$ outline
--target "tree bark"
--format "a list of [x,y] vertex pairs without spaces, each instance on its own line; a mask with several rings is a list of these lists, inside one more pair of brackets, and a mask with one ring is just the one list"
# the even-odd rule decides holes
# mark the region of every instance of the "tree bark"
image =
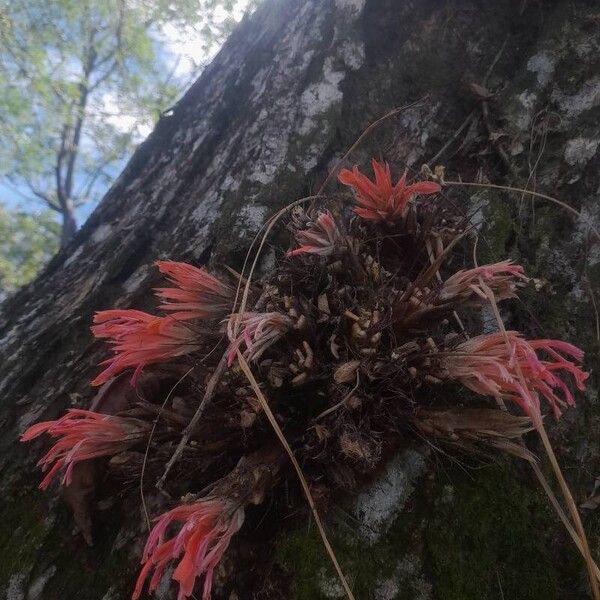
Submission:
[[[36,490],[35,452],[15,442],[20,432],[34,421],[57,417],[68,405],[88,406],[93,393],[88,385],[104,352],[88,331],[94,310],[116,307],[149,308],[150,289],[157,283],[151,264],[161,258],[239,267],[255,233],[266,218],[284,205],[317,189],[332,167],[369,124],[394,108],[421,98],[420,104],[387,120],[355,149],[350,162],[367,166],[370,156],[382,157],[414,173],[434,156],[450,179],[483,179],[551,193],[598,222],[600,81],[598,63],[600,13],[595,2],[437,0],[268,0],[240,25],[211,64],[141,146],[85,225],[36,280],[3,303],[0,314],[1,484],[0,587],[10,599],[127,598],[140,554],[131,542],[142,528],[141,507],[119,508],[118,500],[96,514],[97,545],[90,550],[72,530],[66,510]],[[528,470],[503,463],[470,473],[438,454],[429,478],[412,479],[426,470],[423,452],[410,450],[395,459],[381,477],[406,482],[380,533],[349,545],[343,536],[337,541],[342,564],[349,570],[357,598],[500,598],[587,598],[583,564],[536,489]],[[528,332],[567,339],[587,349],[592,389],[597,389],[598,321],[594,291],[600,274],[598,248],[584,221],[576,221],[555,206],[495,191],[465,189],[448,197],[469,205],[480,228],[479,262],[511,257],[523,264],[542,292],[527,298],[508,320]],[[214,598],[298,598],[339,597],[324,554],[303,521],[295,530],[291,523],[269,526],[268,548],[240,555],[236,575],[216,584]],[[591,490],[599,465],[598,405],[591,393],[553,429],[565,471],[580,503]],[[600,532],[593,513],[587,515],[592,550],[599,548]],[[411,510],[400,511],[412,486]]]

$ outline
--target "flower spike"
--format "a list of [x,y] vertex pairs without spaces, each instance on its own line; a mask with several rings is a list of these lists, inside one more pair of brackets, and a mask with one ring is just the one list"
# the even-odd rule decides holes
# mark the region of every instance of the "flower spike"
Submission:
[[520,265],[516,265],[510,260],[497,263],[459,271],[445,281],[440,291],[438,299],[442,302],[461,301],[468,301],[481,299],[487,302],[487,296],[480,284],[480,278],[491,288],[497,301],[516,297],[517,287],[528,281],[523,269]]
[[145,365],[168,361],[176,357],[187,355],[199,349],[199,343],[195,334],[190,328],[171,317],[159,317],[135,310],[108,310],[95,313],[92,331],[96,338],[108,339],[113,348],[114,356],[102,363],[109,366],[90,383],[94,386],[101,385],[117,374],[129,368],[135,368],[132,385],[136,383],[138,377]]
[[257,359],[263,354],[265,350],[281,338],[293,325],[293,320],[288,316],[278,312],[263,313],[247,312],[242,315],[240,322],[240,333],[236,336],[234,332],[235,322],[240,317],[238,313],[230,315],[227,325],[227,334],[231,343],[228,352],[228,365],[231,366],[235,360],[237,350],[245,344],[246,348],[243,353],[247,360],[252,361]]
[[328,210],[319,214],[315,222],[309,228],[297,232],[295,236],[301,246],[286,253],[288,257],[304,254],[315,254],[323,256],[329,256],[334,254],[346,246],[345,240],[335,220]]
[[[584,353],[578,348],[565,342],[547,339],[527,341],[517,332],[508,330],[509,350],[503,333],[499,332],[472,338],[463,343],[441,360],[449,378],[457,379],[464,385],[476,393],[493,396],[516,403],[534,422],[541,417],[540,396],[544,397],[551,407],[556,417],[560,416],[562,407],[576,405],[573,396],[568,387],[558,374],[571,374],[579,391],[585,389],[585,382],[589,375],[568,358],[581,361]],[[546,353],[552,360],[543,360],[537,355],[539,351]]]
[[82,409],[71,409],[58,420],[39,423],[30,426],[20,437],[21,442],[30,441],[46,433],[57,440],[53,447],[41,459],[38,464],[46,474],[38,488],[45,490],[60,471],[64,469],[61,483],[66,486],[70,485],[74,467],[79,462],[105,456],[113,456],[128,449],[139,442],[147,433],[148,427],[142,422],[135,419],[106,415]]
[[[145,581],[153,570],[149,586],[149,593],[155,592],[166,569],[171,562],[179,560],[171,578],[180,584],[177,600],[185,600],[192,595],[196,578],[204,575],[203,600],[209,600],[211,592],[214,571],[227,548],[233,535],[241,528],[244,520],[244,507],[236,506],[226,499],[214,498],[178,506],[159,517],[147,540],[142,559],[142,566],[131,600],[139,600]],[[174,524],[180,524],[180,530],[175,536],[165,540],[168,528]]]
[[233,301],[235,291],[210,274],[204,269],[195,267],[186,263],[169,261],[156,261],[156,265],[160,271],[175,287],[156,288],[155,293],[164,303],[160,305],[160,309],[169,312],[173,311],[171,316],[176,320],[221,318],[229,311]]
[[406,185],[406,171],[394,187],[392,183],[390,168],[387,163],[381,163],[373,159],[372,165],[376,181],[369,180],[355,165],[352,171],[344,169],[340,172],[338,178],[341,183],[350,187],[354,190],[359,206],[354,208],[354,212],[366,220],[383,221],[394,221],[403,217],[409,202],[416,195],[427,195],[437,193],[442,189],[438,183],[426,181],[414,183],[410,185]]

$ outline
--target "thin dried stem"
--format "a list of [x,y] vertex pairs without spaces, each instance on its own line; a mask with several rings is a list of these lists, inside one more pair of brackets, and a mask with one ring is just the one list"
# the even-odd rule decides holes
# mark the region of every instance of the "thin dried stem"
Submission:
[[156,428],[162,412],[178,386],[187,378],[192,371],[194,367],[191,367],[188,371],[184,373],[176,383],[172,386],[159,409],[159,411],[154,420],[148,439],[144,455],[140,476],[140,481],[139,488],[141,501],[148,530],[149,532],[151,529],[151,525],[144,494],[144,479],[150,447]]
[[[232,308],[232,313],[237,313],[234,324],[233,331],[234,336],[238,334],[241,320],[246,309],[249,294],[253,275],[261,253],[270,232],[282,216],[287,212],[300,204],[324,197],[319,195],[312,195],[296,200],[280,210],[266,221],[254,238],[246,255]],[[247,277],[239,308],[236,310],[237,303],[241,288],[243,278],[245,275],[245,270],[253,248],[264,228],[264,231],[258,248],[255,253],[251,267]]]
[[[542,417],[532,419],[534,425],[539,434],[556,477],[568,510],[570,513],[581,542],[592,593],[595,600],[600,600],[600,589],[586,534],[577,508],[568,485],[563,475],[544,426]],[[504,337],[509,353],[513,353],[509,339],[492,290],[480,276],[480,285],[490,302],[499,327]],[[516,369],[524,389],[528,389],[524,378],[517,361],[515,361]]]
[[205,393],[195,413],[184,431],[177,447],[175,451],[167,463],[163,474],[157,482],[155,487],[162,489],[170,470],[180,457],[183,452],[186,445],[197,424],[213,397],[216,390],[217,385],[227,366],[227,352],[225,352],[208,382],[206,388]]
[[311,510],[324,545],[330,558],[347,597],[351,600],[355,600],[354,596],[349,586],[326,534],[325,530],[319,515],[307,481],[298,462],[266,400],[247,362],[240,351],[237,349],[237,357],[241,368],[246,376],[262,407],[272,427],[290,459],[297,474]]
[[[532,460],[527,462],[529,462],[539,482],[547,496],[557,515],[564,525],[567,531],[583,557],[585,558],[584,545],[559,503],[546,478],[542,472],[536,460]],[[496,402],[501,410],[507,412],[508,410],[502,398],[497,397]],[[600,583],[600,570],[592,558],[592,565],[596,578]],[[520,443],[523,448],[527,449],[525,442],[521,437]]]
[[359,385],[360,381],[359,371],[357,369],[356,376],[356,383],[354,387],[345,395],[343,399],[334,405],[328,408],[322,412],[313,419],[315,422],[320,420],[326,416],[334,412],[339,408],[345,405],[347,401],[351,398],[352,394],[356,391]]
[[591,283],[586,276],[586,281],[592,304],[594,311],[595,319],[596,335],[596,339],[600,344],[600,317],[596,300],[594,292]]
[[565,501],[574,521],[575,527],[579,534],[583,549],[583,553],[588,571],[593,595],[596,600],[600,597],[600,589],[597,577],[597,567],[592,558],[584,528],[576,505],[569,487],[564,477],[548,436],[542,420],[540,418],[539,427],[536,423],[536,428],[539,434],[551,464],[556,476]]
[[490,189],[495,189],[529,195],[538,198],[547,200],[563,208],[578,218],[583,220],[594,233],[599,242],[600,240],[600,233],[591,221],[584,218],[583,214],[562,201],[549,195],[521,188],[495,184],[471,182],[453,181],[448,181],[444,180],[443,185],[457,186],[462,187],[476,187]]
[[387,119],[419,104],[427,99],[429,95],[426,95],[421,98],[408,104],[393,109],[372,123],[365,129],[337,163],[335,167],[331,171],[319,189],[317,193],[321,194],[325,188],[337,172],[340,167],[349,156],[369,134],[373,130]]
[[[570,536],[584,558],[585,558],[584,544],[582,543],[581,539],[573,527],[557,499],[548,482],[535,461],[530,462],[530,463],[536,476],[560,519],[561,520]],[[592,558],[592,566],[597,580],[600,582],[600,570]]]

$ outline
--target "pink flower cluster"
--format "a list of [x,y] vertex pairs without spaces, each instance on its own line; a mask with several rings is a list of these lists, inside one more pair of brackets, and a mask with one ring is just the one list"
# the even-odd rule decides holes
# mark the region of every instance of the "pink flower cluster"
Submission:
[[[575,346],[564,341],[545,339],[527,341],[518,332],[509,331],[506,338],[502,332],[475,337],[464,342],[443,358],[443,365],[449,377],[457,380],[476,393],[493,396],[516,403],[533,420],[541,418],[540,397],[545,398],[558,418],[562,407],[575,405],[572,392],[559,375],[571,374],[579,391],[584,389],[588,374],[570,359],[580,362],[583,358],[583,352]],[[540,358],[539,353],[545,354],[547,358]]]
[[146,425],[134,419],[111,416],[80,409],[69,409],[65,415],[58,420],[38,423],[31,426],[21,435],[20,442],[30,441],[45,433],[58,440],[41,459],[38,464],[46,474],[39,487],[45,491],[55,476],[63,469],[62,485],[70,485],[74,466],[82,461],[105,456],[112,456],[127,449],[147,433]]
[[354,166],[352,171],[344,169],[340,172],[338,178],[341,183],[350,187],[354,190],[359,206],[354,208],[354,212],[364,219],[378,221],[396,221],[404,216],[408,204],[414,196],[438,193],[441,189],[440,185],[434,182],[424,181],[407,185],[406,172],[394,186],[393,186],[389,164],[372,159],[372,165],[375,177],[374,182],[359,171],[358,166]]
[[194,329],[184,321],[199,319],[209,319],[220,318],[227,313],[233,300],[234,290],[204,270],[185,263],[169,261],[159,261],[155,264],[175,287],[156,288],[155,292],[162,301],[161,309],[172,314],[162,317],[131,309],[101,311],[95,314],[92,330],[95,337],[108,340],[112,347],[114,356],[103,362],[108,367],[91,382],[93,386],[101,385],[124,370],[131,368],[135,369],[132,379],[134,385],[145,364],[164,362],[199,350],[200,343]]
[[[131,600],[138,600],[141,596],[144,584],[150,573],[154,571],[149,584],[149,591],[154,592],[158,586],[167,567],[174,561],[179,561],[171,578],[179,583],[178,600],[185,600],[192,595],[196,579],[204,574],[203,600],[210,598],[214,570],[228,546],[232,537],[242,526],[244,519],[244,508],[233,506],[229,501],[221,499],[208,499],[179,506],[165,513],[159,517],[147,540],[142,559],[143,566],[140,573]],[[168,528],[174,524],[180,524],[179,533],[169,539],[165,539]]]
[[302,254],[315,254],[323,256],[330,256],[340,251],[345,245],[344,237],[341,233],[339,228],[333,217],[328,210],[319,214],[315,222],[305,230],[299,231],[294,235],[301,246],[286,253],[287,256],[294,256]]
[[169,261],[159,261],[155,263],[159,270],[175,287],[164,287],[155,289],[157,296],[165,302],[160,305],[160,309],[169,312],[173,311],[171,316],[176,320],[220,318],[230,310],[236,291],[226,285],[203,269],[185,263]]
[[458,271],[444,282],[438,297],[440,301],[445,302],[456,300],[467,301],[473,296],[486,301],[487,297],[481,285],[481,280],[493,291],[496,300],[502,300],[516,296],[517,286],[529,280],[524,273],[523,267],[508,260],[497,263],[482,266],[467,270]]
[[[233,364],[238,349],[245,345],[244,355],[247,360],[253,361],[259,358],[267,348],[280,339],[294,324],[293,320],[288,316],[278,312],[261,313],[251,312],[246,312],[240,318],[238,313],[232,314],[229,318],[227,324],[227,334],[231,343],[228,352],[228,365]],[[239,332],[236,334],[236,323],[239,318]]]
[[93,333],[97,338],[109,340],[115,355],[100,364],[109,366],[90,383],[94,386],[101,385],[119,373],[129,368],[135,369],[132,379],[133,386],[145,365],[168,361],[176,357],[189,354],[200,348],[196,334],[187,324],[178,322],[172,317],[158,317],[138,310],[126,309],[124,310],[109,310],[97,312],[94,318]]

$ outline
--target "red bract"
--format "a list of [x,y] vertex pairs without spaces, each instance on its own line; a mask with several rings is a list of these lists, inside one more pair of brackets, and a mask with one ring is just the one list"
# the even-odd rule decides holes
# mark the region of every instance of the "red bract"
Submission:
[[523,267],[514,264],[510,261],[505,261],[493,264],[486,265],[471,269],[459,271],[444,282],[439,295],[439,300],[443,302],[455,300],[466,300],[475,295],[486,301],[487,297],[481,286],[480,279],[490,287],[498,301],[516,296],[517,285],[528,280],[524,273]]
[[137,378],[146,364],[165,362],[179,356],[190,354],[199,348],[197,337],[190,328],[171,317],[159,317],[135,310],[108,310],[95,313],[92,331],[96,338],[108,339],[115,355],[102,363],[110,365],[90,383],[95,386],[100,385],[127,368],[135,368],[132,384],[136,382]]
[[235,335],[235,324],[240,315],[232,314],[229,318],[227,325],[227,334],[231,343],[228,352],[228,365],[231,366],[235,360],[237,350],[245,343],[246,349],[243,353],[246,359],[250,361],[258,359],[266,349],[282,337],[293,325],[293,319],[279,312],[262,313],[248,312],[242,315],[239,325],[239,334]]
[[[215,499],[201,501],[176,507],[159,517],[147,540],[142,560],[143,565],[132,596],[132,600],[140,598],[144,584],[151,571],[154,571],[149,586],[149,591],[154,593],[166,569],[172,561],[180,560],[171,578],[179,583],[178,600],[185,600],[192,594],[196,578],[204,574],[203,600],[210,598],[214,570],[228,546],[233,535],[240,529],[244,519],[244,509],[233,505],[226,500]],[[166,530],[173,524],[182,524],[178,534],[165,541]]]
[[159,269],[176,287],[155,289],[157,296],[165,302],[159,308],[166,311],[174,311],[172,317],[179,320],[192,319],[207,319],[220,318],[230,310],[234,295],[234,290],[220,281],[205,270],[182,262],[158,261],[156,265]]
[[350,187],[354,190],[359,206],[354,208],[354,212],[365,219],[380,221],[393,221],[402,217],[409,202],[415,195],[421,194],[426,195],[439,192],[442,188],[437,183],[425,181],[406,185],[406,171],[394,187],[393,185],[389,165],[385,163],[380,163],[373,158],[372,165],[375,176],[375,182],[371,180],[359,171],[358,167],[354,166],[352,171],[344,169],[340,172],[338,178],[341,183]]
[[39,423],[30,426],[21,436],[20,441],[25,442],[32,440],[45,433],[59,440],[37,464],[47,474],[39,485],[40,489],[46,489],[61,469],[65,468],[61,484],[70,485],[74,466],[79,462],[104,456],[112,456],[126,450],[140,440],[147,433],[147,427],[141,422],[134,419],[111,416],[80,409],[69,409],[66,415],[57,420]]
[[[568,373],[572,375],[579,390],[585,390],[584,382],[589,375],[566,357],[581,361],[584,353],[578,348],[563,341],[546,339],[526,341],[518,332],[508,331],[509,346],[502,332],[475,337],[459,345],[454,352],[444,357],[443,364],[450,378],[458,379],[467,387],[477,393],[502,398],[516,403],[534,420],[541,418],[540,403],[540,395],[547,399],[557,418],[561,413],[560,407],[575,405],[572,393],[559,375]],[[543,360],[537,355],[540,351],[546,353],[552,360]]]
[[300,247],[288,252],[286,256],[294,256],[308,253],[326,256],[334,254],[344,247],[345,243],[344,238],[330,212],[326,211],[319,214],[316,221],[308,229],[299,231],[295,234],[296,239],[301,245]]

